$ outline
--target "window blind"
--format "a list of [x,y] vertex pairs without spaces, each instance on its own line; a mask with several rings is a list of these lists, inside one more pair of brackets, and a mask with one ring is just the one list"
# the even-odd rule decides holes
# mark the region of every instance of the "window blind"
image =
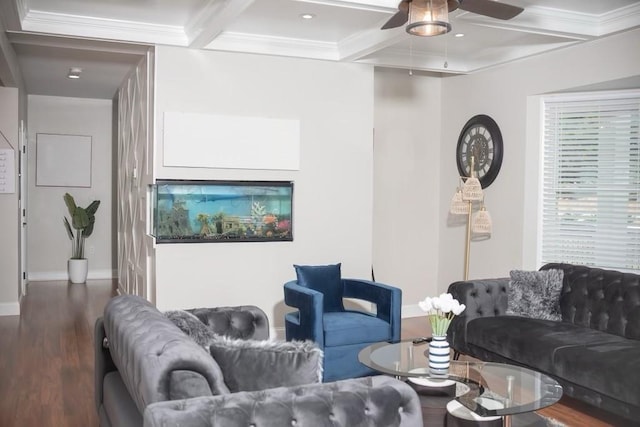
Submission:
[[562,262],[624,270],[640,270],[640,90],[622,93],[595,93],[578,96],[552,96],[544,99],[543,165],[542,192],[542,220],[541,259],[543,263]]

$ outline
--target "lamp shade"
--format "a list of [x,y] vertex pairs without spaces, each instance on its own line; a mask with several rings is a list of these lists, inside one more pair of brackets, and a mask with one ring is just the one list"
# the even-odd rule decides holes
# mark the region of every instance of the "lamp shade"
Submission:
[[450,206],[450,213],[456,215],[464,215],[469,213],[469,206],[467,202],[463,201],[462,196],[462,192],[460,188],[458,188],[452,198]]
[[482,200],[484,196],[483,194],[482,187],[479,181],[476,177],[473,176],[466,179],[462,188],[462,196],[463,200],[470,201],[478,201]]
[[491,217],[489,213],[484,206],[475,215],[472,224],[472,232],[475,234],[486,235],[490,235],[492,232],[492,221]]
[[410,35],[425,36],[435,36],[448,33],[451,29],[448,16],[448,7],[447,0],[412,0],[409,5],[409,18],[406,30]]

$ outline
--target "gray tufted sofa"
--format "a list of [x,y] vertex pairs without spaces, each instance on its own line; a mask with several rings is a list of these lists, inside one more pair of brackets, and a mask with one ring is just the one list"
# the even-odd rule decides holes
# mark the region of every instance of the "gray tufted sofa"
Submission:
[[[180,426],[185,427],[213,426],[230,427],[297,425],[303,427],[330,426],[422,426],[422,415],[418,395],[407,384],[389,377],[380,376],[304,386],[274,388],[260,391],[229,393],[224,384],[224,374],[208,352],[185,334],[146,300],[139,297],[126,295],[113,298],[105,307],[104,316],[95,322],[95,399],[101,427],[147,426],[152,427]],[[189,310],[217,333],[235,338],[262,339],[268,337],[268,322],[263,312],[255,306]]]
[[455,318],[449,329],[449,340],[455,351],[487,361],[496,361],[526,366],[554,377],[559,381],[567,395],[634,421],[640,420],[640,275],[615,271],[568,264],[546,264],[540,270],[561,269],[564,273],[560,302],[562,320],[558,322],[506,315],[508,278],[457,282],[450,285],[449,292],[467,307],[463,314]]

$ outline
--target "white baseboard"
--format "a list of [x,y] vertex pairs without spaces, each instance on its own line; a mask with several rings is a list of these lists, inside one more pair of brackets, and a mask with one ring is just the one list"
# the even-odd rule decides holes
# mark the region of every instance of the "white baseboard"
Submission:
[[0,316],[7,316],[20,315],[20,306],[18,302],[13,302],[15,303],[0,303]]
[[418,304],[412,304],[410,305],[406,305],[402,306],[401,317],[404,318],[419,317],[426,316],[425,312],[421,310]]
[[[28,281],[55,281],[68,280],[68,275],[67,271],[52,271],[48,272],[28,272]],[[105,270],[89,270],[87,278],[89,280],[96,280],[113,279],[117,277],[117,271],[115,270],[103,269]]]

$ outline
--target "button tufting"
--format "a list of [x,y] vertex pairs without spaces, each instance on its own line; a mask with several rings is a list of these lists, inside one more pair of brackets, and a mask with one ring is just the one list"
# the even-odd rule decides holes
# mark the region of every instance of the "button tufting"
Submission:
[[297,421],[296,419],[292,419],[291,421],[291,425],[295,426],[296,424],[297,426]]
[[404,408],[405,407],[401,406],[398,408],[398,412],[402,413],[403,411],[404,413]]

